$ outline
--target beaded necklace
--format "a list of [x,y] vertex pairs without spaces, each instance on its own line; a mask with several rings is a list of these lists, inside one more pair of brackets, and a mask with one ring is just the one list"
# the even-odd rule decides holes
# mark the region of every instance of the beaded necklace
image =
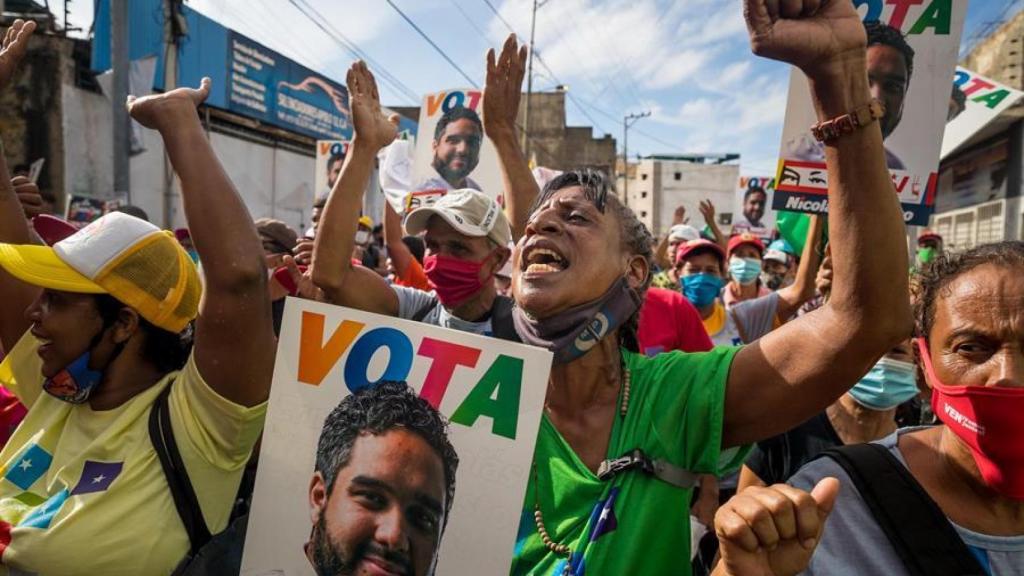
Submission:
[[[557,555],[567,557],[562,573],[564,576],[568,576],[572,574],[571,561],[571,549],[567,545],[553,541],[547,530],[540,507],[539,495],[537,488],[538,484],[536,466],[535,461],[532,465],[532,472],[535,489],[534,518],[537,531],[542,541],[549,551]],[[624,419],[628,410],[629,404],[631,380],[631,371],[623,364],[622,368],[623,380],[622,395],[620,401],[619,411],[620,417]]]

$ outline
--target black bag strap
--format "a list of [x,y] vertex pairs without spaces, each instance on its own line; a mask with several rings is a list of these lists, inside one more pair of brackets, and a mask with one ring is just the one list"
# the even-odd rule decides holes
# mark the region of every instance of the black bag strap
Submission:
[[195,555],[212,538],[202,514],[200,506],[186,469],[181,458],[174,436],[169,413],[168,399],[171,388],[174,384],[173,379],[160,393],[150,410],[149,423],[149,433],[151,441],[158,456],[177,511],[184,525],[190,541],[190,554]]
[[982,576],[986,574],[943,512],[907,470],[886,447],[871,443],[843,446],[827,450],[821,454],[833,459],[845,470],[911,576]]
[[500,339],[513,342],[522,342],[515,329],[512,312],[514,305],[514,301],[509,297],[497,295],[492,305],[491,315],[492,329],[493,336]]
[[433,310],[440,305],[440,301],[435,297],[431,302],[424,306],[420,309],[410,318],[412,321],[419,322],[423,321],[426,316]]

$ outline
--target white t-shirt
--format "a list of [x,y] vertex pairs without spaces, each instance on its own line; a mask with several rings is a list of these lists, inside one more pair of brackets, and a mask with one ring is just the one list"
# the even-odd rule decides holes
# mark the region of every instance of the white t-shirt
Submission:
[[429,307],[430,311],[419,321],[424,323],[487,336],[493,336],[492,326],[490,317],[480,322],[472,322],[455,317],[439,302],[435,293],[423,291],[413,288],[391,285],[399,301],[399,309],[398,316],[403,319],[412,319],[422,310]]

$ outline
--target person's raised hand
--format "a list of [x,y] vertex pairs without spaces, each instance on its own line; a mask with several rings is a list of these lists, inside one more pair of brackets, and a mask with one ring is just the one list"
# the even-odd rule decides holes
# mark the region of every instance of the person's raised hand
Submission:
[[363,61],[356,61],[350,68],[347,74],[347,84],[349,92],[351,114],[354,131],[353,141],[368,145],[375,149],[384,148],[393,142],[397,135],[397,128],[399,119],[397,115],[385,116],[381,109],[378,88],[374,77]]
[[27,49],[29,38],[36,27],[36,22],[17,19],[8,29],[5,34],[0,49],[0,89],[6,87],[11,81]]
[[16,176],[10,181],[12,186],[25,214],[26,218],[30,219],[46,212],[43,199],[39,190],[38,186],[25,176]]
[[492,138],[510,133],[514,136],[524,76],[526,70],[527,46],[518,46],[515,34],[510,34],[504,43],[500,56],[496,57],[494,49],[489,50],[486,57],[486,80],[483,103],[483,121],[485,133]]
[[209,77],[203,77],[199,88],[180,87],[165,93],[149,95],[139,98],[129,94],[126,105],[129,115],[146,128],[160,130],[165,127],[171,127],[179,123],[182,113],[195,117],[197,106],[204,102],[209,95],[212,83]]
[[834,478],[825,478],[809,493],[784,484],[767,487],[751,487],[736,495],[720,508],[715,518],[715,530],[720,543],[721,560],[725,574],[732,576],[788,576],[797,574],[806,568],[819,541],[828,516],[832,509],[839,491],[839,482]]
[[673,214],[673,219],[672,224],[673,226],[687,223],[686,212],[686,207],[681,205],[676,207]]
[[716,210],[713,204],[710,200],[705,199],[701,201],[700,200],[699,209],[707,225],[710,226],[714,223],[716,212]]
[[849,0],[744,0],[744,13],[750,38],[752,51],[757,55],[789,63],[800,68],[812,79],[828,71],[834,66],[849,59],[864,59],[867,39],[860,17]]

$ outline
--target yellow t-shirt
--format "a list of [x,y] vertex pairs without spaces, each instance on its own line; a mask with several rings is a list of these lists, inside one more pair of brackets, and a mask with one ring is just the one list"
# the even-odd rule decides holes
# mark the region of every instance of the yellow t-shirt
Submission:
[[108,411],[93,411],[88,404],[74,405],[57,399],[42,391],[41,361],[36,352],[39,342],[26,333],[0,365],[0,383],[17,396],[28,409],[27,415],[0,454],[0,575],[33,572],[43,574],[97,574],[112,575],[169,574],[189,549],[188,537],[174,505],[165,477],[148,433],[149,409],[162,389],[174,380],[168,402],[174,435],[210,531],[214,534],[225,529],[245,464],[262,429],[267,404],[248,408],[231,402],[217,394],[203,380],[191,356],[182,371],[171,373],[121,406]]

